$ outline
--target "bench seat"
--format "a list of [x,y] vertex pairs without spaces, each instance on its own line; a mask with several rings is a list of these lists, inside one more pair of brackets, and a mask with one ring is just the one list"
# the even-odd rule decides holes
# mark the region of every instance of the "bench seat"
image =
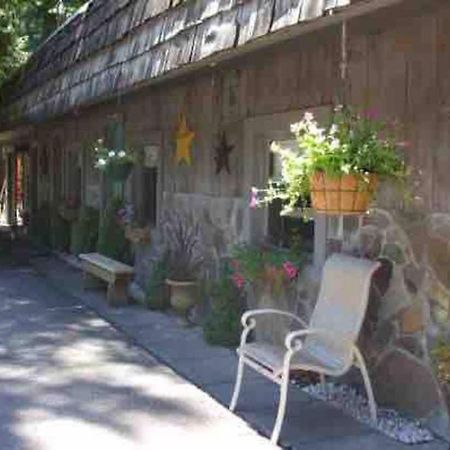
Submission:
[[127,303],[127,291],[128,285],[132,278],[134,273],[133,267],[107,257],[98,253],[89,253],[87,254],[80,254],[79,257],[82,263],[84,278],[84,288],[94,287],[98,286],[98,278],[108,284],[107,294],[108,303],[114,306],[122,305]]

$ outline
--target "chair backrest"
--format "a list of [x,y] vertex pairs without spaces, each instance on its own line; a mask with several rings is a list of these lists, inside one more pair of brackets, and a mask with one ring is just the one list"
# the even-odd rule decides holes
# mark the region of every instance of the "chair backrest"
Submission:
[[[349,343],[355,343],[359,334],[367,308],[372,275],[380,265],[380,263],[361,258],[357,258],[342,254],[333,254],[326,262],[324,266],[319,296],[308,327],[315,329],[322,329],[333,334],[345,337]],[[306,350],[323,361],[327,361],[336,367],[347,368],[352,364],[352,352],[351,345],[342,343],[339,339],[311,335],[306,338],[304,345]]]

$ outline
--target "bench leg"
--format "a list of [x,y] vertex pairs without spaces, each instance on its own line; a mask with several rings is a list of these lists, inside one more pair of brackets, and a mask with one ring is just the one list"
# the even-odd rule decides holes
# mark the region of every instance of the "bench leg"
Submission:
[[104,283],[96,277],[85,271],[84,273],[83,271],[83,288],[84,290],[89,289],[95,289],[100,288],[104,286]]
[[109,305],[114,306],[122,306],[128,304],[128,279],[119,279],[114,282],[108,284],[107,294],[107,298]]

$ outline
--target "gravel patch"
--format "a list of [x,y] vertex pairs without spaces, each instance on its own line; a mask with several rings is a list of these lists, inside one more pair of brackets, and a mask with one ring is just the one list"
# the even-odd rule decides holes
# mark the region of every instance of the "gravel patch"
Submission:
[[319,383],[305,386],[301,389],[313,397],[314,397],[332,404],[351,416],[358,421],[374,428],[386,435],[396,440],[406,444],[416,444],[429,442],[434,439],[432,433],[421,425],[420,421],[408,419],[402,416],[396,411],[392,409],[382,408],[378,408],[377,423],[373,424],[370,418],[369,408],[368,403],[365,397],[357,393],[355,389],[347,385],[338,385],[334,383],[325,383],[323,386]]

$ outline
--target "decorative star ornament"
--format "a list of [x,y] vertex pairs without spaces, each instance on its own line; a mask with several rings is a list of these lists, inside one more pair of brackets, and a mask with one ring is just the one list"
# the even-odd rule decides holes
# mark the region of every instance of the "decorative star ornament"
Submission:
[[190,166],[192,163],[191,150],[192,142],[196,134],[188,128],[186,118],[183,113],[181,114],[178,126],[176,133],[176,149],[175,160],[178,165],[183,161]]
[[225,132],[223,132],[220,139],[219,145],[215,147],[216,154],[214,159],[216,163],[216,174],[219,174],[224,168],[228,174],[231,174],[229,163],[229,157],[235,146],[228,144]]

